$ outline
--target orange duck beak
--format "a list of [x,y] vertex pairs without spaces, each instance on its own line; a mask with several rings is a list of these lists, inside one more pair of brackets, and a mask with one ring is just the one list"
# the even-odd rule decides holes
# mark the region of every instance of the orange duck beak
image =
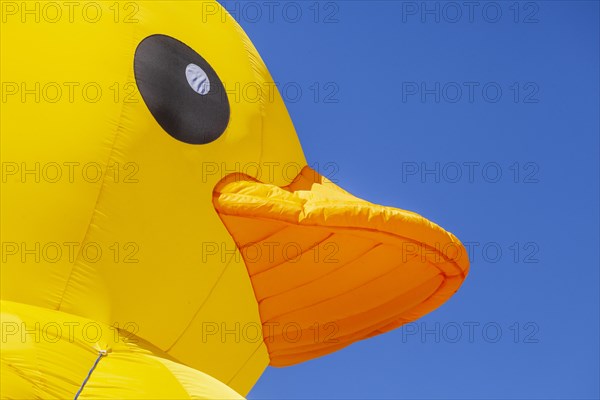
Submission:
[[291,184],[283,187],[262,183],[246,175],[230,174],[216,185],[213,196],[214,206],[242,254],[255,292],[263,327],[263,336],[273,366],[287,366],[330,353],[356,341],[388,331],[415,320],[440,306],[456,292],[468,273],[469,261],[464,247],[455,236],[417,214],[404,210],[373,204],[353,196],[306,166]]

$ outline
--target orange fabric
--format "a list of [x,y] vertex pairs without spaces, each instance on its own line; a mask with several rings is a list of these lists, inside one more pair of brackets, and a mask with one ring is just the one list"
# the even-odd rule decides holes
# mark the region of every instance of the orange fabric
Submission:
[[216,186],[213,199],[216,210],[236,242],[246,264],[259,306],[264,338],[273,366],[284,366],[294,364],[329,353],[357,341],[395,328],[416,319],[438,307],[457,291],[468,272],[469,264],[465,249],[455,236],[413,212],[376,205],[354,197],[306,166],[297,178],[287,187],[264,184],[244,175],[236,174],[228,176]]

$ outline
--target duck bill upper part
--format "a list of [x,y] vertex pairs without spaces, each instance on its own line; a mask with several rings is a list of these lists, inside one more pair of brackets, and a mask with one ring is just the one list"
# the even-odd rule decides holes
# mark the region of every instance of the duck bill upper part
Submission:
[[353,196],[306,165],[290,184],[280,187],[240,173],[228,175],[217,184],[213,193],[214,206],[235,242],[245,262],[259,307],[264,339],[273,366],[285,366],[295,364],[335,351],[356,341],[388,331],[415,320],[438,307],[456,292],[468,273],[469,263],[465,249],[457,237],[414,212],[374,204]]

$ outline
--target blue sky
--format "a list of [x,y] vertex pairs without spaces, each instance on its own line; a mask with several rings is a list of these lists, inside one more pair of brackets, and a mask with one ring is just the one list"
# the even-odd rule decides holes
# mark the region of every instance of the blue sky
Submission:
[[418,212],[456,234],[471,251],[472,271],[460,291],[446,305],[409,327],[357,343],[337,353],[292,367],[268,369],[249,395],[250,399],[368,398],[455,399],[478,398],[599,398],[599,3],[595,1],[475,2],[470,10],[463,2],[349,1],[258,2],[222,1],[246,30],[281,88],[309,162],[350,192],[367,200]]

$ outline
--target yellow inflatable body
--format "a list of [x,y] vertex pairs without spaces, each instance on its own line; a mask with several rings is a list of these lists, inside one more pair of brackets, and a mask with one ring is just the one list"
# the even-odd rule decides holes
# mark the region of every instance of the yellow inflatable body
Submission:
[[453,235],[414,213],[373,204],[356,198],[308,168],[293,126],[264,63],[243,31],[218,3],[211,1],[140,1],[130,2],[2,2],[2,117],[1,122],[2,206],[2,333],[1,366],[2,398],[20,399],[43,398],[235,398],[247,393],[268,365],[286,366],[317,357],[414,320],[442,305],[459,287],[469,270],[465,249]]

